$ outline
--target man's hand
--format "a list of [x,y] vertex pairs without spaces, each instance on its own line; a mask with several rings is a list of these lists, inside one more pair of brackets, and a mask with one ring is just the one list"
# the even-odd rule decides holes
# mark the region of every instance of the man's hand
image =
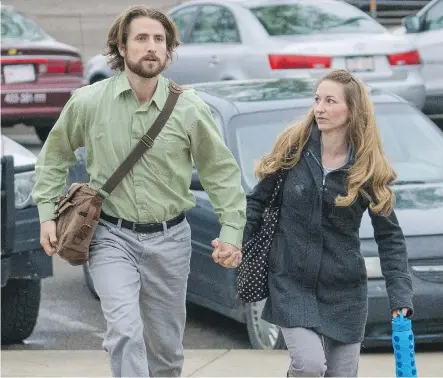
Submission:
[[46,253],[50,256],[54,255],[56,252],[57,242],[58,242],[56,234],[56,222],[52,220],[41,223],[40,242]]
[[211,244],[214,248],[212,255],[215,262],[226,268],[234,268],[238,267],[241,261],[242,257],[242,253],[238,248],[231,244],[222,242],[216,239],[211,242]]

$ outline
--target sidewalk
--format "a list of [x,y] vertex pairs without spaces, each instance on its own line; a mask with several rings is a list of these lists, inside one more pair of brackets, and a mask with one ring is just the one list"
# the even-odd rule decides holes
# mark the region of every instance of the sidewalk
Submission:
[[[62,377],[91,377],[110,376],[107,355],[104,351],[93,350],[89,351],[43,350],[36,351],[1,351],[1,377],[8,377]],[[233,350],[186,350],[183,377],[284,377],[289,363],[287,351]],[[359,376],[372,377],[395,377],[393,356],[389,354],[375,354],[363,353],[360,362]],[[416,359],[419,377],[431,377],[442,376],[443,360],[443,352],[429,352],[418,354]]]

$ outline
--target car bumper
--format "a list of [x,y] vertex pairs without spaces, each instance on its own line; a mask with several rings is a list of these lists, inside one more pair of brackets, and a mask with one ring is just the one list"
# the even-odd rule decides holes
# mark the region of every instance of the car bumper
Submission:
[[83,86],[87,82],[82,79],[70,84],[69,86],[62,86],[54,88],[22,88],[18,89],[12,88],[2,88],[1,98],[2,118],[1,123],[3,127],[13,126],[19,123],[35,126],[52,126],[55,121],[59,116],[63,108],[75,90]]
[[405,80],[391,81],[372,81],[367,83],[373,88],[374,88],[392,93],[404,99],[412,104],[421,110],[425,103],[426,93],[426,89],[423,80],[420,75],[416,72],[410,72]]
[[[416,343],[443,342],[443,287],[442,283],[435,283],[422,280],[413,275],[412,277],[414,293],[413,301],[414,313],[412,320],[413,329]],[[385,285],[383,280],[369,280],[368,285],[368,301],[369,307],[364,344],[366,347],[383,346],[391,345],[392,325],[391,327],[389,304]]]

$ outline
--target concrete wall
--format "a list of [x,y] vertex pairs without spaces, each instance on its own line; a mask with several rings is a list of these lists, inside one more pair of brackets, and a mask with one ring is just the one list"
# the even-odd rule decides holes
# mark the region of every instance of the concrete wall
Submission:
[[[117,16],[128,6],[141,3],[133,0],[46,0],[10,0],[1,2],[6,5],[11,5],[17,10],[23,13],[37,23],[49,34],[60,41],[74,46],[79,49],[82,54],[85,61],[94,55],[100,53],[104,50],[108,31]],[[143,4],[166,10],[180,2],[180,0],[151,0]]]

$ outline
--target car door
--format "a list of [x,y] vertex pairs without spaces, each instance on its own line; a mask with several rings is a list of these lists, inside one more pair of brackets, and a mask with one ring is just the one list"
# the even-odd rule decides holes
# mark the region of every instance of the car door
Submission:
[[425,81],[427,96],[438,95],[443,93],[443,7],[443,0],[439,0],[423,15],[422,24],[422,31],[415,34],[414,40],[419,50],[420,55],[424,65],[422,73]]
[[188,83],[184,80],[185,74],[185,68],[190,63],[186,61],[186,53],[183,56],[182,51],[186,52],[188,36],[191,29],[197,18],[200,6],[196,5],[191,5],[171,12],[169,15],[176,25],[179,33],[179,37],[183,45],[179,46],[175,54],[173,54],[172,61],[168,68],[164,71],[164,75],[181,85]]
[[[208,194],[204,191],[202,187],[198,187],[198,174],[194,167],[193,182],[190,187],[196,199],[196,206],[185,214],[191,227],[192,239],[192,246],[191,267],[188,281],[187,296],[188,301],[204,306],[228,315],[237,304],[235,300],[236,294],[236,288],[235,283],[236,271],[233,269],[226,269],[215,263],[212,258],[213,247],[211,245],[211,241],[218,237],[221,227],[218,218],[214,212]],[[220,131],[223,135],[222,119],[216,110],[210,106],[212,112]]]
[[[230,63],[237,59],[242,50],[242,46],[236,20],[234,15],[226,6],[208,4],[201,6],[197,17],[185,39],[183,45],[179,47],[174,61],[168,70],[172,78],[176,78],[177,83],[184,84],[231,79],[235,78],[232,72],[237,69],[236,65]],[[233,67],[230,72],[230,67]]]

